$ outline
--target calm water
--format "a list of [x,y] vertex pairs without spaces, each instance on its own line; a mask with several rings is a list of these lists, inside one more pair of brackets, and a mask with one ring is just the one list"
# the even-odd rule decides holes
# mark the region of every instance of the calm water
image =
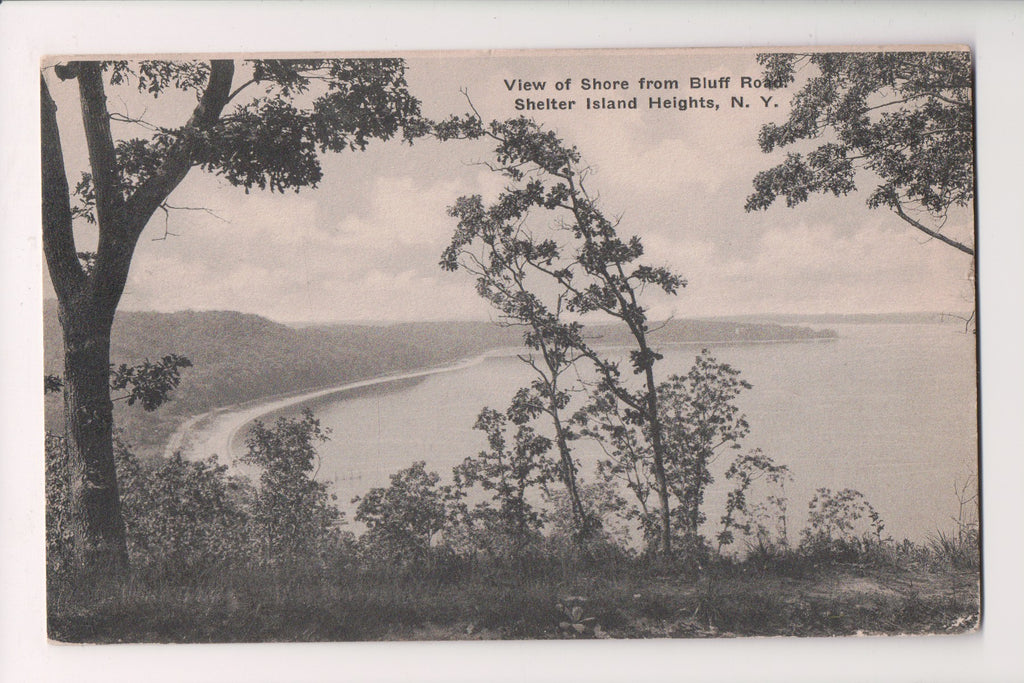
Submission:
[[[924,325],[833,325],[841,337],[831,342],[710,345],[713,356],[738,368],[753,386],[739,401],[752,427],[745,445],[758,448],[792,469],[793,481],[787,485],[791,538],[803,527],[807,502],[818,487],[859,489],[883,516],[888,534],[920,540],[937,529],[948,530],[958,507],[953,484],[977,473],[976,390],[974,368],[974,337],[953,324]],[[332,429],[332,440],[321,448],[322,462],[319,478],[333,480],[343,509],[353,510],[347,501],[372,487],[386,485],[390,474],[419,459],[446,478],[454,465],[485,447],[483,435],[471,428],[482,406],[504,409],[517,388],[530,379],[527,369],[515,357],[494,357],[472,367],[374,389],[313,406],[323,425]],[[687,372],[701,346],[684,345],[665,348],[660,373]],[[720,475],[707,497],[708,534],[716,533],[727,484]],[[577,452],[586,477],[599,451],[582,443]],[[714,468],[720,474],[728,464],[724,454]]]

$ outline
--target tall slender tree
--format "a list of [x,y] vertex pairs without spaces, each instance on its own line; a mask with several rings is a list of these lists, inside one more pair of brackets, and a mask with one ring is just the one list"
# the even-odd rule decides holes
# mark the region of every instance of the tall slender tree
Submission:
[[[41,128],[43,249],[58,303],[65,355],[63,384],[71,485],[71,520],[80,565],[122,570],[128,562],[119,502],[112,445],[112,407],[110,393],[110,331],[140,235],[185,177],[196,167],[221,176],[233,185],[282,192],[316,185],[323,178],[319,153],[364,150],[372,139],[387,139],[402,133],[409,139],[425,131],[417,100],[408,91],[401,59],[329,59],[321,60],[252,60],[238,69],[233,60],[191,61],[79,61],[57,64],[41,73]],[[47,80],[50,73],[62,80],[76,81],[90,168],[71,189],[67,176],[55,105]],[[109,88],[132,87],[158,98],[174,90],[194,94],[197,104],[178,126],[167,127],[111,113],[107,105]],[[73,225],[76,221],[93,225],[98,233],[95,253],[77,250]],[[111,125],[116,119],[134,132],[116,139]]]
[[[516,220],[506,220],[507,208],[500,204],[487,211],[480,197],[463,197],[448,212],[459,220],[459,232],[442,257],[442,266],[450,270],[461,269],[477,276],[477,291],[499,311],[501,324],[524,327],[524,344],[535,353],[520,354],[519,359],[534,371],[535,379],[517,393],[510,410],[526,420],[545,413],[551,420],[559,456],[558,475],[568,494],[577,538],[585,537],[593,524],[580,497],[577,479],[577,468],[568,443],[573,437],[564,412],[570,400],[564,377],[580,358],[581,328],[579,323],[565,321],[566,293],[558,290],[551,295],[553,302],[549,307],[536,292],[530,290],[530,255],[536,253],[539,246],[532,233]],[[475,236],[467,242],[470,232]]]
[[661,547],[666,556],[671,550],[668,487],[665,472],[665,446],[653,365],[662,357],[650,346],[648,316],[639,294],[648,285],[673,295],[687,283],[667,268],[638,263],[644,252],[640,237],[621,238],[616,221],[607,218],[586,188],[587,171],[576,148],[565,144],[553,131],[547,131],[530,119],[522,117],[481,126],[480,133],[495,141],[495,164],[490,167],[512,181],[492,207],[484,209],[481,197],[461,197],[455,208],[460,221],[442,266],[455,268],[454,254],[486,236],[495,222],[508,226],[526,221],[532,209],[550,212],[544,238],[532,238],[516,252],[530,270],[547,276],[547,281],[564,293],[565,311],[576,316],[597,313],[625,323],[633,341],[630,357],[633,373],[641,377],[641,388],[633,389],[624,382],[618,364],[602,357],[578,334],[573,336],[574,352],[591,360],[600,377],[600,390],[609,392],[626,405],[629,418],[649,427],[661,522]]

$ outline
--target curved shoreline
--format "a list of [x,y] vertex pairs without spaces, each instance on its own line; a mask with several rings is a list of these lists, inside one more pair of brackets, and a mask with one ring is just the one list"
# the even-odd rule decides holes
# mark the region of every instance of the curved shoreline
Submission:
[[[480,364],[489,358],[515,356],[525,352],[523,348],[504,347],[487,351],[479,355],[444,365],[350,382],[334,386],[275,398],[257,399],[253,402],[215,409],[189,418],[172,433],[164,449],[165,458],[180,450],[189,459],[205,459],[212,455],[219,455],[223,461],[230,462],[231,446],[239,434],[248,424],[269,414],[310,401],[348,392],[357,389],[465,369]],[[670,347],[733,344],[801,343],[834,341],[837,337],[812,337],[793,339],[738,340],[709,340],[666,342],[658,345]],[[604,350],[626,349],[625,344],[594,347]]]
[[189,418],[172,434],[164,450],[165,457],[180,449],[189,459],[204,459],[217,453],[222,459],[230,456],[231,446],[239,432],[252,422],[268,414],[306,402],[358,389],[464,369],[481,363],[488,357],[503,354],[492,352],[487,352],[478,356],[461,360],[449,365],[355,381],[335,386],[262,401],[248,407],[232,407],[220,408]]

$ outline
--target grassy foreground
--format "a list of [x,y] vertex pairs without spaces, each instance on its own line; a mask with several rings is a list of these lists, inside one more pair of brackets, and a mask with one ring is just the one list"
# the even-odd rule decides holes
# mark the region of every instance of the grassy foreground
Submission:
[[303,566],[251,569],[225,567],[199,575],[170,579],[139,572],[125,579],[88,582],[90,587],[50,586],[48,630],[51,639],[68,642],[218,642],[593,638],[773,636],[828,636],[862,634],[940,634],[970,631],[978,628],[979,586],[977,569],[913,565],[777,563],[767,568],[748,561],[723,563],[688,576],[680,568],[627,559],[597,566],[551,559],[515,566],[440,566],[413,573],[356,570],[312,570]]

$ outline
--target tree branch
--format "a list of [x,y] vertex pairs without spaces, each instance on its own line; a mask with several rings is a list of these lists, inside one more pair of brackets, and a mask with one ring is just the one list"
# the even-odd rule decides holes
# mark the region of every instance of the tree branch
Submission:
[[969,247],[927,227],[906,214],[898,200],[894,200],[893,208],[899,217],[914,227],[928,235],[969,255],[974,256],[975,254],[974,250]]
[[115,150],[110,127],[110,119],[102,77],[102,68],[99,62],[78,62],[78,79],[83,121],[96,200],[96,218],[101,230],[121,230],[124,216],[124,198],[122,193]]
[[49,92],[44,78],[40,74],[41,102],[41,162],[43,247],[52,284],[60,300],[65,302],[85,285],[87,277],[78,259],[73,232],[69,188],[66,175],[56,115],[57,108]]
[[152,215],[189,172],[192,164],[191,156],[195,144],[194,133],[208,129],[217,122],[230,97],[230,91],[234,70],[233,60],[212,60],[209,84],[185,127],[179,140],[172,146],[163,162],[154,174],[140,186],[127,200],[128,226],[133,237],[137,239]]

